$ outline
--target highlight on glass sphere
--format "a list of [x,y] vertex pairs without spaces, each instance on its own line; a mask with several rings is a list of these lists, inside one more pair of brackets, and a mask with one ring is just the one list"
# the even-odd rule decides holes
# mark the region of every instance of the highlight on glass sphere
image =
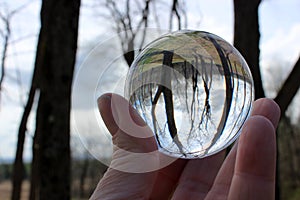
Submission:
[[230,44],[220,37],[207,32],[186,30],[175,32],[162,36],[145,47],[133,62],[128,73],[125,86],[125,96],[152,130],[157,142],[159,151],[174,157],[191,159],[205,157],[217,153],[232,144],[239,135],[242,127],[250,113],[254,97],[253,80],[247,64],[239,52]]

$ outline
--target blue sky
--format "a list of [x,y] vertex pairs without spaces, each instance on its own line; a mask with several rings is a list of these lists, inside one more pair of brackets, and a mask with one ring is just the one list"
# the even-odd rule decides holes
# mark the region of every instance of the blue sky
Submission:
[[[0,122],[0,159],[14,157],[18,126],[20,121],[23,108],[22,104],[26,102],[26,95],[29,87],[35,54],[37,36],[40,24],[39,21],[40,1],[32,0],[28,5],[12,18],[12,34],[7,61],[7,72],[10,76],[5,79],[4,86],[5,90],[1,95]],[[260,21],[261,41],[260,45],[261,51],[261,64],[263,77],[266,83],[265,87],[272,87],[274,80],[272,80],[274,67],[279,71],[280,77],[275,78],[284,80],[299,56],[300,50],[300,0],[264,0],[259,8]],[[214,33],[231,42],[233,38],[233,0],[192,0],[186,2],[188,13],[188,28],[202,30]],[[102,35],[108,35],[113,32],[107,20],[102,20],[95,17],[95,13],[85,6],[81,11],[79,38],[79,49],[91,48],[99,42],[101,42]],[[31,137],[34,131],[34,112],[30,121],[28,135],[25,148],[25,157],[30,159],[31,151]],[[0,5],[6,4],[8,9],[12,10],[22,5],[24,1],[12,0],[8,1],[0,1]],[[291,115],[297,116],[300,111],[296,109]],[[270,97],[274,96],[274,92],[271,91],[267,93]],[[89,0],[83,0],[83,4],[90,4]],[[21,81],[20,85],[16,84],[17,80]]]

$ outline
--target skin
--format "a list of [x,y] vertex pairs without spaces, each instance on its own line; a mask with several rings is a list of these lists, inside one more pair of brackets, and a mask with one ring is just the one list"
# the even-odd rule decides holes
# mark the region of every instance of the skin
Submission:
[[[142,162],[131,158],[131,152],[140,153],[154,152],[157,148],[151,131],[142,119],[131,106],[129,106],[127,101],[120,96],[113,94],[105,94],[98,99],[98,104],[101,116],[112,136],[115,147],[113,154],[112,163],[108,170],[100,181],[91,198],[92,199],[157,199],[161,200],[166,199],[178,200],[185,199],[204,199],[209,200],[228,199],[232,200],[239,199],[247,200],[248,199],[264,200],[275,199],[276,142],[275,132],[280,116],[280,110],[277,104],[272,100],[266,98],[255,101],[253,107],[252,114],[244,125],[241,135],[226,158],[224,151],[206,158],[189,160],[179,159],[159,169],[141,173],[128,172],[118,169],[128,169],[139,170],[154,162],[157,157],[160,161],[170,159],[166,156],[159,153],[155,154],[157,156],[150,156]],[[129,130],[121,126],[119,122],[123,122],[129,127],[137,127],[136,131],[134,128]],[[136,132],[144,137],[142,138],[136,138],[132,132]],[[129,111],[126,115],[125,108]],[[138,127],[145,127],[139,130]],[[114,166],[122,167],[117,169]],[[125,148],[127,151],[120,150]]]

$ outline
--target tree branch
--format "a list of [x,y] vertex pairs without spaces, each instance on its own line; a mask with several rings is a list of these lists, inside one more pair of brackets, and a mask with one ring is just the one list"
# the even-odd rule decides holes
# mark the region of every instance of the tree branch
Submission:
[[174,14],[177,18],[178,22],[178,29],[181,30],[181,16],[178,11],[178,0],[173,0],[173,2],[170,15],[169,27],[170,31],[172,28],[172,24],[173,16]]
[[24,110],[20,124],[18,132],[18,137],[16,154],[13,169],[13,183],[12,200],[18,200],[20,199],[21,187],[23,179],[24,166],[23,161],[23,152],[25,139],[27,128],[27,123],[32,107],[34,100],[36,89],[35,83],[35,78],[33,78],[30,90],[28,99],[25,107]]
[[292,100],[296,94],[300,86],[300,57],[299,57],[291,72],[286,80],[282,86],[275,99],[274,100],[276,101],[280,108],[282,113],[285,113]]
[[3,51],[1,57],[1,70],[0,85],[0,91],[1,93],[3,81],[5,76],[5,62],[7,54],[8,42],[10,35],[10,33],[8,33],[7,35],[6,33],[4,40],[4,44]]
[[5,65],[7,54],[8,44],[10,37],[11,33],[10,24],[10,16],[13,16],[10,14],[9,13],[7,17],[5,17],[1,14],[0,13],[0,17],[3,22],[5,25],[5,34],[2,30],[2,32],[4,39],[3,49],[1,57],[1,68],[0,85],[0,96],[1,94],[4,78],[6,73],[5,72]]

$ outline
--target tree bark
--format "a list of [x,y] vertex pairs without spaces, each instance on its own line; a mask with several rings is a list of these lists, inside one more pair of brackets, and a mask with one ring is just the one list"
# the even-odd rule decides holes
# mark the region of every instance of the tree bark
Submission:
[[300,58],[299,56],[298,60],[294,66],[288,77],[282,86],[275,99],[274,100],[276,101],[280,108],[283,115],[285,113],[293,98],[296,94],[300,86]]
[[[260,53],[259,46],[260,35],[259,28],[259,23],[258,10],[261,0],[234,0],[234,45],[240,52],[244,57],[250,68],[254,81],[255,95],[255,99],[265,97],[261,76],[259,62]],[[280,199],[280,186],[279,177],[280,173],[278,169],[278,159],[277,159],[276,178],[276,183],[275,187],[276,193],[276,199]],[[278,158],[279,152],[277,149],[277,156]]]
[[[28,118],[32,109],[37,88],[38,88],[37,77],[38,72],[39,74],[39,67],[41,63],[42,57],[40,43],[39,41],[38,43],[37,52],[34,68],[34,70],[31,82],[31,86],[29,92],[28,98],[25,106],[19,127],[18,132],[18,139],[17,143],[16,156],[14,161],[13,172],[13,187],[11,199],[14,200],[19,200],[21,196],[22,182],[23,182],[24,174],[25,168],[24,170],[23,156],[24,144],[26,135]],[[39,36],[39,40],[40,42],[40,37]]]
[[259,47],[260,34],[259,29],[258,8],[262,0],[234,0],[234,45],[240,52],[244,57],[250,68],[254,80],[255,92],[255,99],[261,98],[265,96],[263,87],[262,82],[259,64],[259,56],[260,52]]
[[40,36],[37,53],[37,59],[41,58],[39,65],[38,82],[40,93],[36,118],[36,129],[33,147],[34,150],[32,168],[32,174],[33,186],[31,190],[31,199],[70,199],[70,117],[70,108],[71,86],[75,62],[77,45],[80,0],[75,0],[71,1],[67,0],[56,1],[48,0],[43,0],[41,14],[41,25]]
[[18,132],[18,137],[16,155],[13,168],[13,181],[12,200],[19,200],[20,198],[22,183],[24,176],[23,171],[24,173],[23,152],[25,139],[27,128],[27,124],[28,118],[30,114],[34,99],[36,88],[34,83],[34,79],[33,77],[32,84],[32,85],[30,89],[29,95],[22,117]]

